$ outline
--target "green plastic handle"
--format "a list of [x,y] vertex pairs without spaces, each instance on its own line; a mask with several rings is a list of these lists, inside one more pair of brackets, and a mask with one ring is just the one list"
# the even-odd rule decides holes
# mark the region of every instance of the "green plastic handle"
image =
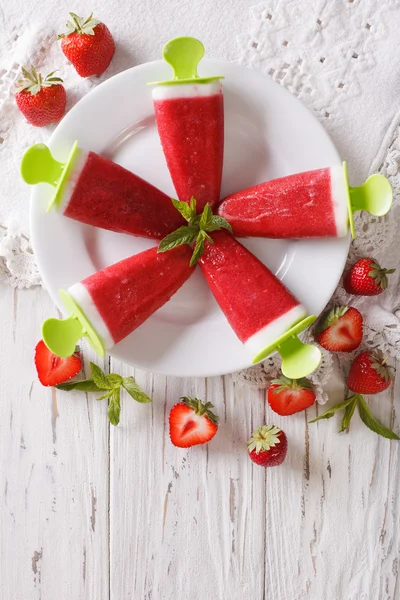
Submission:
[[354,212],[360,211],[364,210],[375,216],[380,217],[386,215],[391,208],[393,200],[393,195],[392,188],[388,180],[383,175],[377,174],[371,175],[361,186],[355,187],[351,187],[348,183],[347,165],[344,161],[343,165],[345,180],[348,187],[348,204],[350,228],[353,239],[355,238],[354,218],[353,217]]
[[102,341],[100,337],[89,321],[80,307],[68,292],[64,290],[60,290],[59,294],[66,308],[70,314],[69,318],[63,319],[49,318],[42,324],[42,336],[45,343],[49,350],[58,356],[66,358],[72,355],[75,351],[76,345],[79,339],[84,336],[88,337],[89,342],[92,347],[99,356],[104,357],[105,353],[105,349]]
[[172,67],[174,75],[173,79],[162,81],[149,83],[148,85],[170,85],[186,83],[207,83],[224,77],[216,76],[204,78],[199,77],[197,69],[198,65],[204,54],[204,47],[201,41],[195,38],[185,36],[172,39],[166,43],[162,52],[164,60]]
[[254,364],[261,361],[273,352],[278,351],[282,358],[282,371],[285,376],[292,379],[297,379],[305,377],[314,371],[318,366],[321,360],[321,352],[318,347],[311,344],[305,344],[299,340],[298,334],[310,326],[317,318],[314,314],[303,319],[292,327],[273,343],[262,350],[253,360]]
[[23,180],[30,185],[41,183],[46,183],[52,185],[55,189],[47,209],[47,213],[54,204],[59,205],[61,200],[64,185],[66,181],[73,162],[79,152],[77,140],[73,145],[65,163],[61,163],[54,158],[49,148],[44,144],[35,144],[26,151],[22,159],[20,167],[20,172]]

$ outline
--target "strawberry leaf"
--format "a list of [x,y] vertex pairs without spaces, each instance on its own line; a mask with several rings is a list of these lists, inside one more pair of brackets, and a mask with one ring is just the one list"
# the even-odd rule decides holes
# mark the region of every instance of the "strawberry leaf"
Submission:
[[93,380],[100,390],[108,390],[112,388],[112,386],[108,380],[106,375],[99,366],[90,361],[90,365],[92,373]]
[[94,381],[93,379],[87,379],[85,380],[63,383],[55,386],[56,388],[64,391],[68,391],[77,390],[87,392],[97,392],[101,390]]
[[140,387],[134,380],[132,377],[127,377],[122,380],[122,385],[131,397],[138,402],[143,403],[149,403],[153,401]]
[[179,228],[162,239],[158,247],[158,253],[166,252],[172,249],[181,245],[188,244],[194,241],[198,234],[198,228],[191,225],[187,226],[183,226]]
[[359,394],[358,401],[358,407],[360,416],[364,424],[371,430],[379,435],[388,439],[400,440],[399,436],[395,433],[389,429],[384,426],[372,416],[368,406],[363,397]]
[[343,402],[340,403],[330,408],[321,415],[310,421],[308,422],[310,423],[314,423],[322,419],[328,419],[334,416],[337,411],[344,409],[350,404],[354,401],[354,395]]
[[344,416],[342,420],[341,428],[339,429],[339,433],[344,431],[345,430],[349,428],[350,422],[355,410],[357,403],[357,399],[358,399],[357,395],[356,395],[352,397],[352,401],[346,408]]
[[120,413],[121,409],[120,402],[120,387],[117,387],[112,390],[108,410],[108,416],[109,420],[114,426],[118,425],[120,418]]

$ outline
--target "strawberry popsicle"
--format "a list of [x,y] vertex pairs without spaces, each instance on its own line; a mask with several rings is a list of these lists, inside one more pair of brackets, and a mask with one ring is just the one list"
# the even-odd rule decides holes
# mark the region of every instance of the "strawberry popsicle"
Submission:
[[77,221],[108,230],[151,238],[160,239],[184,223],[174,208],[169,197],[152,185],[116,163],[93,152],[80,149],[75,145],[66,164],[59,163],[52,156],[49,149],[44,144],[37,144],[29,149],[23,158],[20,170],[26,183],[37,183],[43,181],[50,183],[56,187],[55,193],[50,203],[50,208],[54,203],[60,213]]
[[353,211],[366,210],[377,216],[382,216],[391,208],[392,192],[389,182],[382,175],[373,175],[360,187],[350,187],[348,183],[346,164],[342,166],[335,166],[301,173],[266,182],[230,195],[222,201],[218,209],[218,214],[226,219],[231,225],[235,235],[274,238],[311,238],[342,237],[348,234],[349,227],[354,234]]
[[157,83],[152,92],[157,126],[163,150],[179,200],[189,202],[192,195],[196,198],[198,211],[201,212],[207,202],[213,207],[219,202],[223,162],[224,130],[224,115],[222,85],[218,77],[204,79],[197,76],[197,65],[204,53],[203,44],[193,38],[178,38],[167,43],[163,51],[164,58],[174,68],[175,78],[171,81]]
[[[206,243],[205,251],[199,261],[200,267],[215,298],[237,336],[254,359],[253,362],[258,362],[275,350],[279,350],[283,356],[285,352],[284,345],[291,336],[306,328],[316,317],[307,317],[307,311],[275,275],[251,253],[228,233],[219,231],[212,234],[214,244]],[[317,352],[312,355],[312,364],[303,365],[304,369],[299,376],[304,376],[306,371],[311,372],[320,361],[320,353],[313,347]],[[295,344],[304,351],[305,346],[296,338]]]
[[189,277],[194,269],[189,266],[191,251],[188,246],[181,246],[163,254],[158,254],[155,247],[123,260],[92,275],[70,287],[67,292],[61,290],[60,295],[71,316],[65,320],[49,319],[43,324],[43,339],[51,351],[60,356],[68,356],[73,353],[77,340],[83,335],[87,335],[94,349],[101,355],[122,340],[138,327],[170,299]]

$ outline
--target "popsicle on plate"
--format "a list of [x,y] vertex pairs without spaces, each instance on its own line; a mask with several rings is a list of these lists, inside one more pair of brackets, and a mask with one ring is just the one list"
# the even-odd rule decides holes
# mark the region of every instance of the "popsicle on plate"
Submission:
[[354,229],[353,212],[361,210],[366,210],[376,216],[383,216],[389,211],[392,203],[392,192],[390,184],[386,178],[381,175],[373,175],[360,187],[350,187],[348,181],[346,163],[342,166],[338,165],[327,168],[296,174],[263,183],[230,195],[222,201],[218,209],[218,214],[226,219],[231,225],[235,235],[274,238],[318,238],[346,236],[350,228],[354,238]]
[[215,244],[206,243],[205,251],[199,261],[200,267],[215,298],[237,336],[251,355],[255,364],[277,349],[282,355],[282,372],[290,378],[297,378],[305,376],[314,370],[320,362],[321,354],[317,347],[303,343],[297,338],[297,334],[309,326],[317,317],[307,315],[307,311],[274,274],[249,251],[229,234],[219,230],[211,235]]
[[88,277],[82,281],[71,286],[68,291],[60,290],[60,296],[71,317],[61,320],[52,318],[45,321],[42,328],[43,340],[52,352],[64,358],[74,353],[76,343],[80,337],[87,336],[91,345],[99,355],[104,356],[106,350],[110,349],[138,327],[170,299],[189,277],[194,270],[189,265],[192,250],[187,246],[181,246],[163,254],[158,254],[155,247],[123,260]]
[[219,77],[200,78],[197,74],[197,66],[204,54],[204,47],[200,41],[189,37],[182,37],[169,41],[163,49],[163,57],[174,69],[174,80],[157,82],[152,92],[157,126],[166,161],[179,199],[188,202],[193,195],[196,199],[198,211],[201,212],[207,202],[214,206],[219,203],[223,162],[224,130],[224,115],[222,86]]
[[54,205],[60,213],[77,221],[108,230],[151,238],[160,239],[184,223],[181,217],[174,208],[169,197],[146,181],[119,165],[93,152],[79,149],[76,141],[65,164],[55,161],[48,147],[43,144],[37,144],[28,149],[21,162],[21,173],[24,180],[30,184],[45,182],[55,187],[54,193],[49,203],[48,210]]

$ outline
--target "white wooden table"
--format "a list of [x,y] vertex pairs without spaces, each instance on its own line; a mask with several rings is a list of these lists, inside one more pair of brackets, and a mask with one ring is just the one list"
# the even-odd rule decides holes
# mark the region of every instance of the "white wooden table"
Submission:
[[[133,374],[153,400],[152,405],[140,405],[123,396],[121,423],[116,429],[107,423],[106,404],[82,393],[65,393],[42,387],[37,379],[32,357],[42,319],[57,312],[44,289],[17,291],[4,286],[0,290],[0,310],[2,317],[0,367],[0,510],[1,546],[0,596],[2,600],[268,600],[394,600],[399,598],[400,498],[399,473],[400,444],[382,439],[364,428],[356,416],[349,434],[336,435],[336,419],[308,426],[307,421],[317,410],[281,419],[266,407],[264,393],[233,385],[231,377],[184,380],[151,375],[113,362],[102,365],[122,374]],[[212,401],[222,420],[219,432],[210,444],[185,451],[171,445],[168,434],[168,411],[182,394],[194,394]],[[247,459],[245,442],[253,428],[267,420],[283,426],[289,438],[288,458],[282,467],[265,471]],[[399,378],[389,392],[371,400],[376,415],[399,432]],[[85,345],[85,358],[96,360]]]

